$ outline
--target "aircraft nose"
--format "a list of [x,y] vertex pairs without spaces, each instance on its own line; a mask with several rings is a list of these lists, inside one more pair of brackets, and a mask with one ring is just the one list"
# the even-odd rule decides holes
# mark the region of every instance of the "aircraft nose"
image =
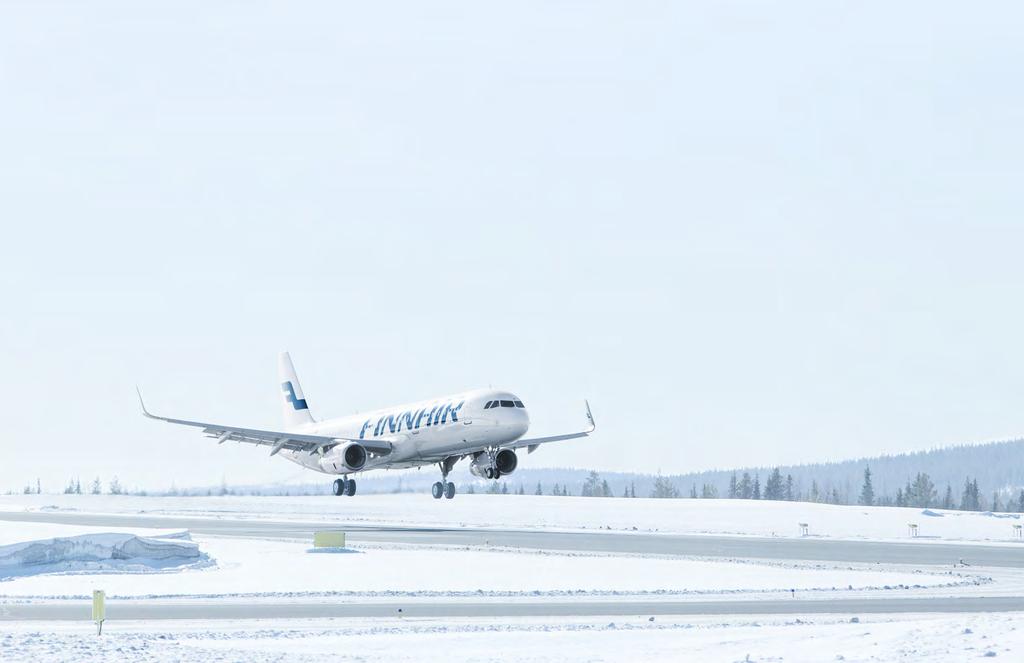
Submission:
[[528,431],[530,423],[529,416],[525,409],[523,409],[516,412],[521,416],[517,417],[520,420],[516,422],[516,428],[520,437]]

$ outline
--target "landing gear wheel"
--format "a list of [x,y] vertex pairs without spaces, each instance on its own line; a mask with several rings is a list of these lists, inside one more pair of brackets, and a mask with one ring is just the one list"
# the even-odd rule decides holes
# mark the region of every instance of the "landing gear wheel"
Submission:
[[356,482],[354,479],[346,480],[347,486],[345,492],[347,496],[354,496],[356,493]]
[[444,485],[440,482],[435,482],[432,486],[432,495],[434,499],[440,499],[444,492]]
[[444,489],[444,497],[449,500],[454,497],[456,492],[454,483],[447,483]]
[[342,496],[345,492],[345,482],[341,479],[336,479],[333,483],[333,494],[336,496]]
[[494,472],[494,479],[496,480],[500,478],[501,477],[501,473],[499,470],[495,469]]
[[495,471],[493,468],[489,467],[484,469],[484,475],[486,479],[491,479],[495,478]]

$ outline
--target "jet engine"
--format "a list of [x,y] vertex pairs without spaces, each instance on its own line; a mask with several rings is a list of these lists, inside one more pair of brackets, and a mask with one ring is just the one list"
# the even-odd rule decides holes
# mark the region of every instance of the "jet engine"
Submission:
[[470,466],[471,473],[479,477],[489,479],[496,479],[501,476],[513,473],[517,467],[518,461],[515,451],[511,449],[503,449],[496,454],[492,464],[489,453],[483,452],[477,454]]
[[342,473],[359,471],[365,466],[367,459],[367,450],[357,442],[349,442],[334,447],[324,454],[319,462],[321,469],[328,473]]

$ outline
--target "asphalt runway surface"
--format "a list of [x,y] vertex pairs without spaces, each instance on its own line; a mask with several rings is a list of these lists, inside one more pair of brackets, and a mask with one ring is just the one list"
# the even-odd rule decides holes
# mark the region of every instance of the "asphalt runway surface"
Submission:
[[[275,521],[138,514],[99,514],[56,512],[0,512],[0,522],[39,522],[108,527],[142,527],[191,530],[194,534],[271,539],[311,539],[316,529],[344,530],[349,542],[503,546],[535,549],[731,558],[915,565],[929,571],[961,564],[982,567],[1024,568],[1024,547],[949,543],[857,541],[804,538],[773,538],[607,532],[567,532],[535,530],[379,526],[307,521]],[[403,617],[626,616],[740,614],[872,614],[1024,611],[1024,596],[973,596],[816,599],[793,598],[688,600],[608,599],[540,599],[477,601],[425,599],[367,601],[357,599],[281,600],[269,597],[250,600],[109,600],[108,615],[112,619],[209,619],[367,617]],[[0,620],[77,620],[89,611],[85,601],[24,602],[13,599],[0,602]]]
[[[645,617],[661,615],[763,615],[945,613],[970,612],[1024,612],[1024,597],[958,597],[954,598],[918,598],[815,600],[799,600],[646,601],[642,600],[602,601],[587,600],[462,602],[456,600],[352,602],[348,601],[327,602],[258,600],[246,602],[108,600],[106,613],[109,620],[218,619],[291,619],[397,617],[411,618],[506,617],[579,617],[596,616]],[[0,620],[88,620],[91,600],[37,603],[0,603]]]

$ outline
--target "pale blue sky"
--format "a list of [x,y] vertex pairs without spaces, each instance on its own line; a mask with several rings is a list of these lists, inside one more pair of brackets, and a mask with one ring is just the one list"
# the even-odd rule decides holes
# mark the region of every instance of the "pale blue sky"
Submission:
[[156,412],[255,426],[278,426],[276,352],[290,349],[315,414],[338,415],[488,384],[510,388],[528,401],[538,435],[581,425],[581,399],[590,397],[600,429],[592,440],[555,445],[529,457],[528,464],[676,472],[714,467],[822,460],[1024,435],[1024,356],[1022,344],[1024,125],[1022,14],[1015,3],[715,2],[306,3],[1,3],[0,12],[0,277],[4,420],[0,489],[16,488],[38,475],[54,489],[72,474],[111,476],[142,486],[317,478],[258,449],[224,445],[140,417],[133,393],[138,381]]

